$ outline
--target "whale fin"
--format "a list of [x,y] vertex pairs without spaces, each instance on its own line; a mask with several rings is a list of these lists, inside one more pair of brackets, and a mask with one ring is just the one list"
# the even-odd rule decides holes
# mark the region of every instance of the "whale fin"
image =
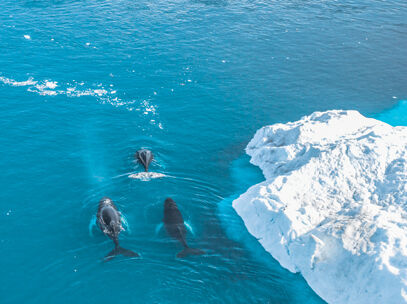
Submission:
[[123,255],[127,257],[139,257],[139,254],[135,252],[118,246],[107,254],[104,259],[104,261],[109,261],[118,255]]
[[188,247],[185,247],[184,249],[177,254],[177,258],[183,258],[190,255],[201,255],[206,253],[202,250]]

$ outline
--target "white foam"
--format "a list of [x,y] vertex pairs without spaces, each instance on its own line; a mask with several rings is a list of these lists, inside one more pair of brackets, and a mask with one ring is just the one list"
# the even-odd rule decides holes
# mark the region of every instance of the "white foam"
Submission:
[[52,96],[60,94],[62,92],[58,92],[54,90],[58,85],[57,83],[58,82],[45,80],[45,81],[38,83],[37,81],[34,85],[33,83],[34,88],[28,88],[27,90],[31,92],[35,92],[41,95],[48,95]]
[[[58,85],[58,82],[50,80],[39,81],[35,80],[31,77],[24,81],[17,81],[13,79],[2,76],[0,76],[0,81],[7,85],[18,87],[27,87],[27,91],[39,94],[40,95],[48,95],[52,96],[59,95],[65,95],[69,97],[80,97],[84,96],[103,97],[107,97],[107,99],[102,99],[102,101],[111,101],[108,97],[116,93],[116,90],[111,90],[109,91],[104,88],[102,84],[98,84],[96,88],[81,88],[85,85],[83,81],[78,83],[73,80],[73,84]],[[124,104],[116,96],[116,100],[112,98],[113,101],[117,101],[117,104]],[[59,88],[57,91],[57,87]]]
[[31,36],[29,35],[24,35],[24,38],[28,40],[31,40]]
[[109,93],[104,89],[96,89],[92,91],[99,96],[103,96]]
[[12,79],[7,78],[2,76],[0,76],[0,81],[4,83],[5,84],[18,87],[21,86],[29,86],[34,85],[38,82],[37,81],[33,81],[35,80],[31,77],[29,78],[25,81],[16,81]]
[[45,87],[51,89],[55,89],[58,85],[56,81],[45,81]]
[[49,80],[38,81],[31,77],[24,81],[17,81],[11,78],[0,76],[0,80],[3,84],[15,87],[27,87],[26,90],[33,93],[43,96],[51,96],[64,95],[71,98],[77,98],[85,96],[94,97],[102,103],[112,105],[116,107],[125,107],[130,111],[142,111],[144,115],[150,116],[154,116],[154,120],[150,118],[150,123],[157,126],[161,129],[163,129],[162,125],[158,120],[158,114],[157,107],[148,100],[144,100],[140,102],[135,100],[124,100],[117,96],[117,91],[111,84],[107,87],[100,83],[95,85],[87,85],[83,82],[78,82],[74,80],[72,82],[59,84],[57,81]]
[[161,173],[151,172],[138,172],[140,173],[131,174],[130,173],[129,178],[137,179],[143,181],[148,181],[152,179],[161,178],[166,177],[166,175]]
[[44,90],[44,89],[36,91],[31,89],[28,89],[28,91],[32,92],[36,92],[40,95],[44,96],[48,95],[49,96],[53,96],[58,95],[58,92],[50,90]]
[[154,115],[157,111],[156,107],[154,105],[150,104],[150,102],[146,100],[143,100],[141,104],[143,110],[145,115],[150,114],[150,113]]
[[232,203],[233,207],[242,218],[248,230],[281,265],[293,272],[300,272],[317,294],[330,303],[407,303],[407,127],[393,127],[377,120],[364,117],[356,111],[329,111],[315,113],[296,122],[267,126],[259,129],[245,150],[251,157],[251,162],[261,168],[267,180],[252,187]]

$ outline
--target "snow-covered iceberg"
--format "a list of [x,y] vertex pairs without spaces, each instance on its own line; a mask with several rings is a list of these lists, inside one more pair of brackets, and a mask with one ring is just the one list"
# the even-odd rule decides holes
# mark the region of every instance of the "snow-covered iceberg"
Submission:
[[273,125],[260,128],[245,150],[251,157],[251,162],[261,168],[266,180],[259,184],[255,185],[233,202],[233,207],[242,218],[248,230],[281,265],[293,272],[300,272],[309,284],[322,298],[330,303],[407,303],[407,127],[393,127],[380,121],[365,117],[355,111],[329,111],[314,113],[295,122]]

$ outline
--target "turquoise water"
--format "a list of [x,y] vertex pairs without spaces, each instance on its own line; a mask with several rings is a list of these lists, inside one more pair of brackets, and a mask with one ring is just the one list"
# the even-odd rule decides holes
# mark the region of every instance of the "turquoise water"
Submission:
[[383,112],[378,114],[374,116],[375,118],[385,122],[393,126],[407,126],[407,100],[401,100],[395,107]]
[[[323,303],[300,276],[284,270],[248,234],[230,206],[232,200],[262,178],[261,173],[249,165],[243,149],[257,129],[266,124],[295,120],[316,110],[355,109],[370,117],[385,112],[389,121],[398,115],[406,97],[407,69],[407,5],[405,1],[243,1],[209,0],[172,1],[88,0],[21,1],[1,0],[0,5],[0,166],[1,175],[0,232],[0,303]],[[125,216],[128,228],[121,235],[121,245],[141,253],[142,259],[131,260],[119,257],[106,264],[100,261],[112,248],[112,242],[92,225],[99,198],[111,196]],[[192,229],[187,242],[208,252],[203,256],[176,260],[175,255],[181,248],[160,229],[164,199],[170,195],[177,202]],[[139,147],[151,148],[157,157],[150,170],[167,176],[144,181],[127,177],[142,170],[132,156]]]

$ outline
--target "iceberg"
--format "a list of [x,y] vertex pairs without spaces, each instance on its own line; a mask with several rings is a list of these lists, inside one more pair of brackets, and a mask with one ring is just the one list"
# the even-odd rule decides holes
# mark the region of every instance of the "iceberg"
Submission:
[[249,188],[245,193],[233,201],[233,207],[243,220],[247,229],[280,264],[292,272],[300,272],[312,289],[328,303],[407,303],[407,127],[394,127],[372,118],[366,118],[356,111],[333,110],[325,112],[316,112],[295,122],[266,126],[258,130],[246,148],[246,152],[251,158],[251,163],[260,167],[266,180]]

